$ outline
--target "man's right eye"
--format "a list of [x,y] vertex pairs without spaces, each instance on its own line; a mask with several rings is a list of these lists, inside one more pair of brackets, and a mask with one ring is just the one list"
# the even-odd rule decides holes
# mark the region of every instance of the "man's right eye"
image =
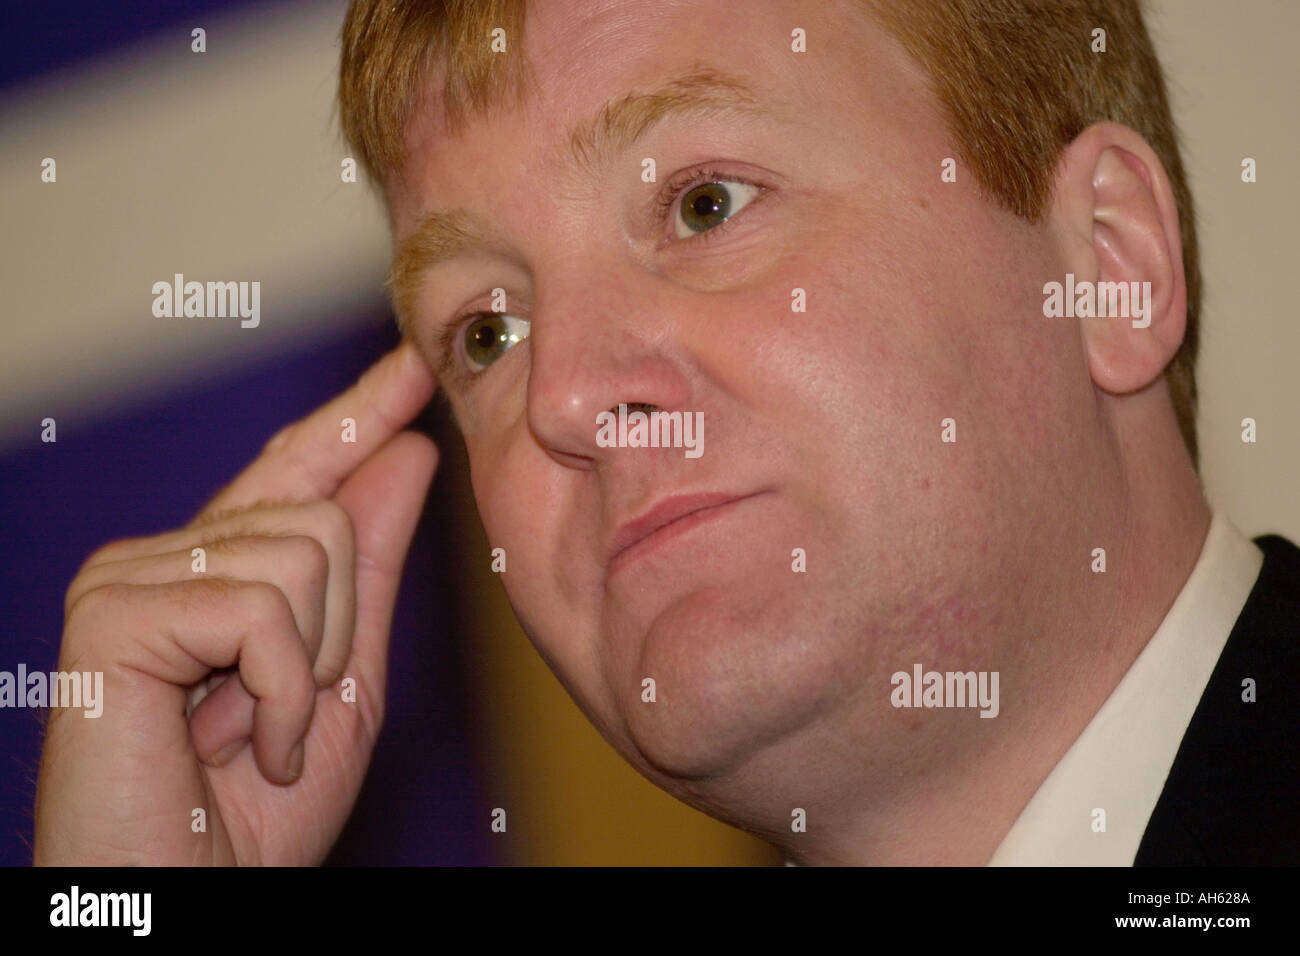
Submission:
[[480,372],[520,341],[528,338],[530,331],[530,322],[504,313],[481,313],[466,326],[463,338],[464,353],[467,365],[473,374]]

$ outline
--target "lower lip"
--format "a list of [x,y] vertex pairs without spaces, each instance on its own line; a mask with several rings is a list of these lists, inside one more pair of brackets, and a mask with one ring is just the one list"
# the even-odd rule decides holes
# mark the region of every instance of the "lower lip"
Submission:
[[715,518],[725,515],[736,506],[756,496],[759,492],[692,512],[663,526],[622,551],[611,561],[608,571],[612,573],[686,533],[697,526]]

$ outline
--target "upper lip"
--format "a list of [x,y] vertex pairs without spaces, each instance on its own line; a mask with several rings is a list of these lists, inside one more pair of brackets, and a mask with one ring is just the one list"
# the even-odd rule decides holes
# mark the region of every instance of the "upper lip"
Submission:
[[695,512],[715,507],[751,496],[756,493],[700,493],[675,496],[661,500],[639,516],[618,526],[609,541],[607,552],[607,564],[613,561],[619,554],[668,525]]

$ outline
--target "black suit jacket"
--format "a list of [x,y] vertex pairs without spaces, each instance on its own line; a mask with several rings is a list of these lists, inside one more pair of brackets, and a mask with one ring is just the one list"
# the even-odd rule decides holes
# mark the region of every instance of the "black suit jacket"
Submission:
[[[1300,549],[1282,537],[1270,535],[1254,539],[1265,555],[1261,571],[1212,674],[1179,747],[1170,772],[1139,846],[1134,866],[1245,865],[1300,865]],[[1243,679],[1255,680],[1255,702],[1243,702]]]

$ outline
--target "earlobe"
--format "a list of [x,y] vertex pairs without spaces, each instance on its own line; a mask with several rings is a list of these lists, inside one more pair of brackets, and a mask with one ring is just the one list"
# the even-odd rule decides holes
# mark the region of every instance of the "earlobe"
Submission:
[[1080,321],[1091,377],[1097,386],[1113,394],[1127,394],[1145,388],[1161,375],[1182,342],[1186,320],[1186,295],[1178,214],[1169,180],[1153,150],[1135,131],[1115,123],[1100,123],[1086,129],[1064,152],[1059,166],[1051,217],[1066,269],[1075,298],[1064,313]]

